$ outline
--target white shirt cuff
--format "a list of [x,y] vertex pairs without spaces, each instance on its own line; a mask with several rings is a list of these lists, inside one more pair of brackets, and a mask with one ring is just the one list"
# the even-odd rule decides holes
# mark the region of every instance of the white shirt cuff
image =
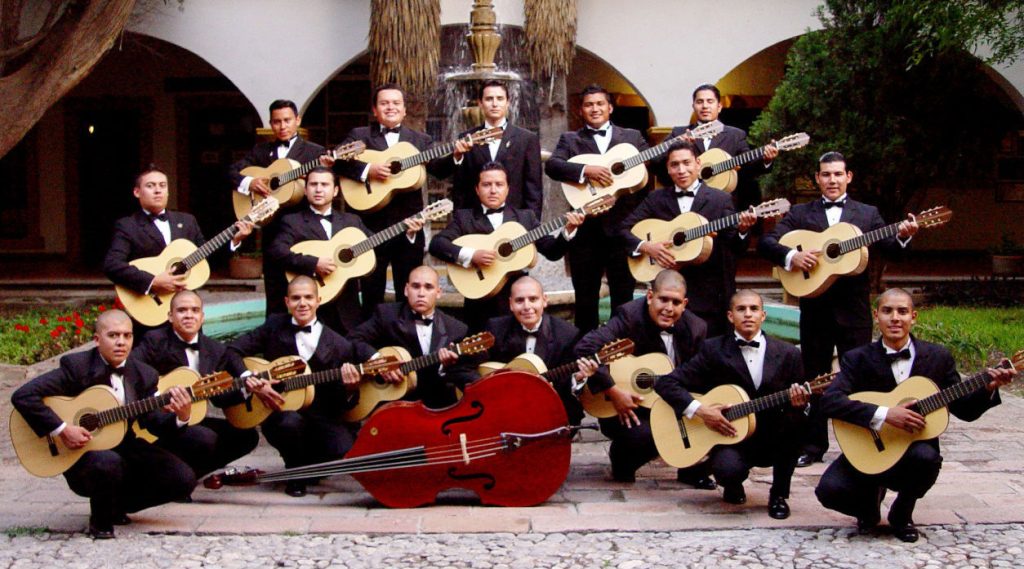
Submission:
[[792,260],[796,253],[797,253],[796,249],[792,249],[787,253],[783,267],[785,271],[790,271],[792,266]]
[[869,424],[870,428],[875,431],[879,431],[885,422],[889,407],[879,406],[873,416]]
[[643,244],[647,242],[642,240],[637,246],[634,250],[630,255],[632,257],[638,257],[642,254],[640,250]]
[[897,240],[901,246],[901,247],[906,248],[911,240],[912,240],[913,236],[908,236],[905,240],[897,236]]
[[457,264],[467,269],[471,266],[472,262],[472,258],[476,250],[472,248],[466,247],[461,248],[457,257]]
[[701,402],[695,399],[686,407],[683,413],[687,419],[692,419],[695,414],[701,406]]
[[64,422],[48,434],[52,437],[57,437],[64,431],[67,426],[67,422]]
[[241,181],[236,189],[238,192],[244,195],[250,195],[249,186],[253,179],[254,178],[250,176],[246,176]]
[[190,423],[187,421],[183,421],[176,417],[175,418],[177,428],[181,428],[186,426]]
[[579,183],[582,184],[586,182],[585,170],[581,170],[581,173],[579,179]]
[[578,228],[574,229],[570,232],[565,228],[563,228],[562,234],[566,241],[571,241],[575,236],[577,232]]
[[369,163],[364,169],[360,177],[360,181],[364,182],[368,179],[368,175],[370,167]]
[[459,158],[454,158],[453,156],[453,161],[455,165],[460,165],[462,164],[464,160],[464,156],[460,156]]

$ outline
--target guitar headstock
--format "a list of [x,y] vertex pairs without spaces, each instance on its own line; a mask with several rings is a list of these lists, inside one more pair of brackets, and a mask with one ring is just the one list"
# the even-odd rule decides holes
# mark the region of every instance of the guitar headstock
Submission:
[[385,355],[370,360],[359,365],[359,369],[363,375],[378,375],[399,368],[402,362],[395,356],[391,355]]
[[192,385],[192,394],[198,399],[207,399],[228,391],[234,387],[234,377],[229,373],[225,371],[219,371],[201,378]]
[[597,352],[597,356],[601,363],[608,363],[616,360],[633,353],[635,345],[632,339],[617,339],[605,345]]
[[335,160],[348,160],[356,157],[367,149],[364,141],[356,141],[346,144],[340,145],[330,152]]
[[715,136],[724,130],[724,124],[718,120],[710,121],[685,132],[676,139],[686,138],[690,138],[691,140],[699,138],[706,138]]
[[825,391],[830,386],[838,372],[830,372],[832,373],[823,374],[801,385],[802,388],[809,394],[819,394]]
[[492,127],[479,130],[469,134],[467,136],[469,143],[477,145],[487,143],[493,140],[501,139],[504,132],[501,127]]
[[451,213],[454,208],[453,202],[449,199],[446,198],[430,204],[419,213],[419,216],[425,220],[433,220],[441,218]]
[[1024,350],[1020,350],[1015,353],[1008,359],[1010,364],[1015,371],[1019,372],[1024,371]]
[[765,218],[781,216],[787,213],[790,209],[791,204],[785,197],[764,202],[756,206],[751,206],[751,211],[760,218]]
[[587,203],[581,208],[583,213],[588,216],[592,216],[601,214],[611,209],[616,204],[616,197],[613,195],[606,195],[598,198]]
[[279,209],[280,205],[279,201],[272,196],[268,196],[253,207],[248,214],[241,219],[252,223],[260,223],[269,218]]
[[809,134],[801,132],[787,136],[775,142],[776,148],[781,151],[788,151],[804,147],[809,143],[810,139]]
[[204,487],[215,490],[220,488],[226,485],[231,486],[238,486],[253,485],[259,482],[259,478],[265,471],[247,466],[245,467],[230,467],[219,473],[213,474],[207,477],[203,483]]
[[295,359],[275,365],[259,374],[263,379],[276,380],[283,380],[307,373],[307,365],[305,361],[300,358]]
[[464,339],[457,344],[458,352],[461,355],[477,353],[482,352],[492,347],[495,342],[495,338],[491,332],[482,332],[468,337]]
[[933,227],[947,223],[951,219],[953,214],[952,210],[945,206],[939,206],[920,212],[916,217],[916,221],[920,227]]

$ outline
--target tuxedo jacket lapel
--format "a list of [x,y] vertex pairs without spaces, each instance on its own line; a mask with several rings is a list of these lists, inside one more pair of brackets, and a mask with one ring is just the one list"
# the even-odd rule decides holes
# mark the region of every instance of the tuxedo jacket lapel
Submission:
[[[765,335],[767,344],[762,373],[762,389],[766,386],[774,384],[782,361],[782,353],[779,349],[776,341]],[[788,384],[803,378],[779,378],[783,384]]]
[[440,314],[435,311],[433,327],[430,344],[430,352],[433,353],[437,351],[442,347],[446,346],[450,342],[444,321]]
[[[510,149],[515,143],[517,135],[517,131],[509,123],[505,129],[499,144],[494,160],[501,162],[510,151]],[[490,159],[490,148],[488,144],[483,145],[483,150],[488,159]]]
[[[726,341],[726,360],[742,380],[742,385],[749,395],[753,395],[756,391],[752,378],[741,351],[735,342]],[[762,386],[764,382],[764,374],[762,374]]]
[[136,216],[136,220],[140,228],[140,231],[145,235],[161,250],[167,246],[161,233],[156,227],[154,222],[150,221],[145,213],[139,212]]
[[594,139],[595,137],[587,133],[587,127],[582,127],[577,133],[582,151],[581,153],[600,154],[600,151]]

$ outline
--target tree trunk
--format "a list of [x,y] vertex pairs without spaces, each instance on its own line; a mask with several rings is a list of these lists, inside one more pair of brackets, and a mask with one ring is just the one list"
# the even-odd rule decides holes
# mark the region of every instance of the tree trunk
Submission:
[[0,79],[0,100],[7,101],[16,112],[7,113],[6,126],[0,134],[0,156],[6,155],[41,118],[48,109],[85,78],[111,46],[124,28],[135,5],[135,0],[95,0],[70,4],[62,18],[31,51],[23,56],[28,59],[13,73]]

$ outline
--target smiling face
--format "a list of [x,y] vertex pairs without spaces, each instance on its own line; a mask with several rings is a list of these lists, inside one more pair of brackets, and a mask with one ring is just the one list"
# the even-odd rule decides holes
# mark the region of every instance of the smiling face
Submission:
[[613,107],[604,93],[591,93],[584,96],[581,103],[581,111],[582,117],[588,127],[595,128],[599,128],[608,122],[613,111]]
[[204,313],[201,299],[196,294],[189,291],[184,291],[176,294],[172,299],[169,316],[169,320],[174,331],[185,341],[192,341],[197,335],[204,321]]
[[375,120],[382,125],[388,128],[395,128],[401,124],[406,114],[406,109],[402,92],[396,89],[383,89],[377,93],[376,100],[372,109]]
[[914,308],[912,298],[904,291],[897,289],[890,289],[882,294],[879,298],[877,307],[874,312],[876,322],[881,332],[884,343],[893,349],[900,349],[904,347],[913,327],[916,322],[917,314]]
[[761,297],[755,293],[750,292],[744,293],[736,293],[732,301],[727,317],[739,334],[746,339],[750,340],[757,336],[766,317]]
[[510,296],[510,310],[520,324],[529,329],[533,329],[541,322],[544,311],[547,306],[547,298],[540,284],[532,278],[522,278],[512,285]]
[[294,137],[301,123],[301,117],[297,115],[289,106],[271,111],[270,120],[271,128],[276,140],[281,141],[287,141]]
[[169,193],[167,176],[163,173],[158,171],[152,171],[141,176],[133,190],[133,194],[139,201],[142,208],[151,213],[158,213],[166,209]]
[[692,106],[699,122],[703,123],[717,120],[722,109],[722,104],[715,95],[715,93],[709,89],[702,89],[695,93]]
[[481,203],[489,208],[496,208],[505,203],[508,193],[507,174],[501,170],[485,170],[480,172],[478,183],[476,187],[476,192]]
[[410,306],[418,315],[429,315],[433,312],[437,302],[441,295],[437,273],[428,267],[423,266],[415,268],[410,274],[408,281],[404,289],[407,300]]
[[831,201],[835,201],[846,193],[848,184],[852,181],[853,173],[847,170],[845,162],[839,161],[819,163],[819,170],[816,175],[816,180],[823,197]]
[[318,291],[315,283],[309,278],[299,277],[289,284],[285,300],[286,308],[298,325],[303,326],[311,323],[316,317],[316,311],[319,305]]
[[682,315],[688,302],[685,293],[685,288],[674,286],[665,286],[657,290],[649,290],[647,294],[648,314],[652,321],[660,328],[666,329],[674,325]]
[[671,152],[667,159],[667,166],[670,177],[675,185],[682,189],[687,189],[698,179],[700,168],[700,160],[693,153],[690,149],[680,149]]
[[334,177],[330,172],[312,172],[308,175],[305,187],[305,196],[310,205],[325,214],[331,207],[333,199],[337,196],[339,189],[335,182]]

